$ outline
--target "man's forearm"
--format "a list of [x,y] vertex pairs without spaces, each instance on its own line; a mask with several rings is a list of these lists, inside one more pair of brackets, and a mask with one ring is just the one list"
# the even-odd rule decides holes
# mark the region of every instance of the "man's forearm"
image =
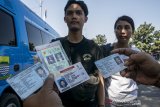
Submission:
[[100,82],[98,88],[98,101],[99,107],[105,107],[105,95],[104,82],[102,75],[99,75]]

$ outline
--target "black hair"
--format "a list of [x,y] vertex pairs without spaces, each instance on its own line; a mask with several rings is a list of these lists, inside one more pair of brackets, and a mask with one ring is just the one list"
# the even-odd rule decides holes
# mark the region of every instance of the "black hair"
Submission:
[[67,8],[72,4],[78,4],[83,10],[86,17],[88,14],[88,10],[87,5],[83,2],[85,1],[73,0],[68,0],[68,1],[64,9],[65,13],[66,13]]
[[134,33],[135,27],[134,22],[132,18],[128,16],[124,15],[120,17],[116,20],[116,21],[114,25],[114,30],[116,27],[118,22],[121,21],[127,21],[131,26]]

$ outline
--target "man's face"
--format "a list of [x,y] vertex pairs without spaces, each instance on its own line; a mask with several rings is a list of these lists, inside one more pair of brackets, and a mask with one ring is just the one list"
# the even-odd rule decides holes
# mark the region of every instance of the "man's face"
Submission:
[[87,20],[87,18],[84,13],[84,12],[81,7],[77,4],[72,4],[67,8],[66,13],[64,19],[67,24],[68,27],[70,31],[74,31],[75,32],[81,30],[82,30],[84,24]]
[[116,36],[119,42],[127,42],[128,43],[130,38],[132,34],[133,33],[132,28],[130,24],[131,23],[129,23],[126,21],[119,21],[116,26],[115,31]]

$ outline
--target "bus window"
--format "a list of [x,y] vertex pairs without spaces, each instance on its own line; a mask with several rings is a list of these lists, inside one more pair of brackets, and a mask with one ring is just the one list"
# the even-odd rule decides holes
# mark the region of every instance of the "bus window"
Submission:
[[14,25],[13,17],[5,12],[1,10],[0,11],[0,45],[14,46],[18,45],[16,43],[16,38],[15,34]]
[[54,37],[42,31],[41,30],[42,36],[43,44],[50,43],[53,38],[54,40]]
[[27,22],[26,23],[26,28],[28,36],[29,46],[30,51],[36,51],[35,48],[35,46],[41,45],[42,43],[42,39],[40,30],[34,26]]

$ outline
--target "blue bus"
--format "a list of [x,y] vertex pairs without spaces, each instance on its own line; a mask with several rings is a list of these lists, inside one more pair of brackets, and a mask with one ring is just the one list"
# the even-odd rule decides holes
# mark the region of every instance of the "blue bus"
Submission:
[[43,44],[48,43],[53,39],[59,37],[59,35],[56,31],[37,15],[19,0],[0,0],[0,107],[21,107],[22,105],[21,101],[22,102],[18,96],[7,83],[6,80],[9,77],[21,71],[34,64],[34,55],[36,54],[35,50],[35,46]]

